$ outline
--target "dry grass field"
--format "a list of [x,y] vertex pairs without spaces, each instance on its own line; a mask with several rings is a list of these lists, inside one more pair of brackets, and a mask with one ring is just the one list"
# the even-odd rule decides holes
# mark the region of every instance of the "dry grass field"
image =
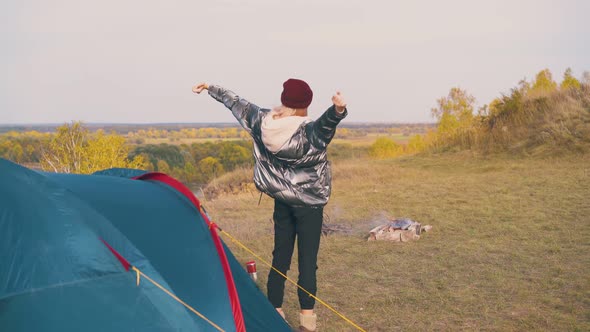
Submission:
[[409,140],[410,136],[402,134],[391,134],[387,135],[375,133],[370,133],[365,136],[357,137],[344,138],[340,138],[336,137],[332,142],[337,144],[340,143],[345,144],[349,144],[353,146],[369,146],[374,143],[376,139],[382,137],[386,137],[394,141],[399,144],[406,144]]
[[[408,157],[391,160],[346,160],[333,164],[333,197],[324,210],[330,222],[351,226],[353,233],[323,236],[318,265],[318,296],[368,331],[441,331],[470,330],[525,331],[589,331],[590,324],[590,155],[582,155],[559,158],[516,158],[505,156],[489,158],[467,154]],[[267,259],[272,256],[272,200],[265,195],[258,206],[259,194],[253,190],[203,200],[211,216],[221,227]],[[386,217],[407,217],[435,227],[418,241],[410,243],[366,242],[367,232]],[[320,331],[355,331],[353,327],[331,312],[317,304]],[[285,306],[288,321],[297,325],[298,304],[295,286],[287,285]],[[224,239],[241,262],[253,259],[245,252]],[[260,288],[264,291],[268,269],[258,262]],[[289,275],[296,279],[297,269],[295,259]]]
[[174,145],[187,144],[189,145],[195,143],[205,143],[209,142],[228,141],[235,141],[244,140],[241,138],[184,138],[174,139],[170,137],[164,138],[146,138],[142,144],[169,144]]
[[[403,134],[393,134],[387,135],[375,133],[370,133],[365,136],[345,138],[337,138],[332,141],[335,143],[345,143],[354,146],[369,146],[375,142],[378,137],[387,137],[393,140],[399,144],[406,144],[411,137]],[[170,144],[174,145],[200,143],[224,141],[236,141],[243,140],[243,138],[183,138],[175,139],[171,137],[167,137],[165,138],[145,138],[142,144]]]

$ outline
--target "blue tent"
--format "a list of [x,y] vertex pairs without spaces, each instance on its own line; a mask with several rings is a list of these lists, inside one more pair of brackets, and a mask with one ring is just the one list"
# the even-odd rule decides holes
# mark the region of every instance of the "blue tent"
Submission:
[[[34,171],[0,158],[0,331],[219,331],[291,331],[288,326],[252,281],[241,265],[218,237],[215,225],[211,224],[196,198],[180,183],[164,174],[122,169],[112,169],[89,175],[59,174]],[[191,311],[143,276],[137,286],[137,273],[125,269],[125,260],[209,320],[213,325]]]

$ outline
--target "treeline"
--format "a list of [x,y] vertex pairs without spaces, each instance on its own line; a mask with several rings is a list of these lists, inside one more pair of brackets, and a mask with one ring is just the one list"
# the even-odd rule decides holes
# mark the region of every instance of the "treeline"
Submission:
[[[149,139],[168,139],[172,142],[182,139],[248,139],[248,134],[237,124],[220,123],[178,124],[96,124],[91,123],[83,125],[91,134],[100,130],[110,133],[114,133],[125,136],[132,144],[142,144]],[[422,134],[435,127],[435,123],[351,123],[345,122],[339,125],[338,138],[363,137],[372,134],[402,134],[407,136],[418,133]],[[25,133],[50,134],[55,132],[60,125],[0,125],[0,134],[20,134]]]
[[[151,139],[167,139],[171,143],[181,142],[181,140],[189,139],[239,139],[244,140],[249,139],[249,134],[241,128],[235,127],[228,127],[224,128],[216,127],[194,128],[184,128],[176,130],[172,130],[155,127],[147,127],[149,128],[133,131],[129,131],[126,136],[131,144],[145,144]],[[425,133],[434,127],[432,124],[354,124],[348,126],[344,125],[339,128],[336,134],[336,138],[344,139],[364,137],[371,134],[386,135],[394,135],[399,134],[407,136],[419,133]]]
[[205,184],[214,178],[240,167],[249,167],[253,164],[252,153],[252,143],[248,140],[239,140],[237,141],[223,141],[175,145],[167,144],[160,144],[156,145],[152,144],[137,146],[130,153],[130,158],[140,157],[146,161],[146,169],[166,173],[171,175],[186,183],[195,184]]
[[245,131],[239,128],[222,128],[209,127],[205,128],[185,128],[178,130],[159,129],[155,128],[141,129],[137,131],[127,133],[127,137],[131,143],[139,144],[143,144],[146,139],[163,138],[167,138],[173,142],[182,139],[232,139],[245,139],[249,138],[249,134]]
[[[252,142],[248,140],[219,141],[176,145],[168,144],[150,144],[137,146],[132,149],[129,156],[133,158],[138,156],[146,162],[146,169],[170,174],[186,183],[201,185],[208,183],[213,179],[239,168],[249,168],[253,167]],[[332,143],[327,150],[331,160],[355,159],[368,157],[370,150],[368,146],[357,146],[345,143]]]
[[11,160],[18,163],[25,164],[36,164],[40,162],[43,150],[43,146],[47,145],[53,135],[49,133],[42,133],[35,131],[22,132],[10,131],[0,136],[0,157]]

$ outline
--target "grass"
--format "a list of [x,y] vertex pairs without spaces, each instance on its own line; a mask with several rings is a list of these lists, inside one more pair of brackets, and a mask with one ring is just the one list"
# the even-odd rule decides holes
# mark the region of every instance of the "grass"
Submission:
[[389,138],[393,140],[399,144],[406,144],[409,140],[410,136],[402,134],[369,133],[365,136],[357,137],[339,138],[337,137],[333,139],[332,143],[349,144],[353,146],[366,147],[370,146],[375,142],[377,138],[381,137],[385,137]]
[[[407,157],[386,161],[359,160],[334,162],[333,195],[325,211],[331,222],[352,226],[354,235],[331,235],[322,239],[318,266],[318,296],[368,331],[481,330],[516,331],[531,330],[590,331],[590,155],[581,155],[555,159],[517,159],[506,156],[488,158],[467,154],[450,155]],[[264,196],[258,206],[259,194],[253,191],[242,191],[237,194],[226,194],[205,202],[211,216],[223,228],[262,256],[270,260],[272,248],[272,199]],[[435,227],[418,241],[410,243],[366,242],[366,232],[385,216],[410,218]],[[317,309],[321,331],[355,331],[346,322],[318,304]],[[296,327],[298,304],[295,286],[287,285],[284,307],[289,321]],[[253,258],[226,239],[234,254],[243,262]],[[267,268],[258,261],[261,290],[265,291]],[[289,275],[296,279],[297,269],[295,259]]]
[[[189,145],[195,143],[219,142],[220,141],[239,141],[244,139],[242,138],[180,138],[176,139],[171,137],[164,138],[151,138],[143,139],[143,144],[153,144],[157,145],[162,144],[167,144],[176,145],[185,144]],[[133,139],[130,140],[133,142]]]

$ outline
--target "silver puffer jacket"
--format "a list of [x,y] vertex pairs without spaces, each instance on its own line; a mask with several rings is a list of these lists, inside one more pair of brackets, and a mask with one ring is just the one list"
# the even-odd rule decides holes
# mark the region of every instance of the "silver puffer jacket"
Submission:
[[276,154],[268,150],[262,141],[261,126],[264,117],[270,114],[270,110],[261,108],[238,96],[234,93],[219,86],[211,85],[209,89],[209,94],[230,109],[243,128],[250,133],[254,140],[254,149],[253,154],[255,159],[254,180],[256,187],[262,192],[291,206],[323,206],[328,202],[331,191],[331,172],[326,150],[335,133],[337,125],[347,114],[346,110],[341,114],[335,111],[335,106],[330,107],[322,116],[315,121],[303,123]]

